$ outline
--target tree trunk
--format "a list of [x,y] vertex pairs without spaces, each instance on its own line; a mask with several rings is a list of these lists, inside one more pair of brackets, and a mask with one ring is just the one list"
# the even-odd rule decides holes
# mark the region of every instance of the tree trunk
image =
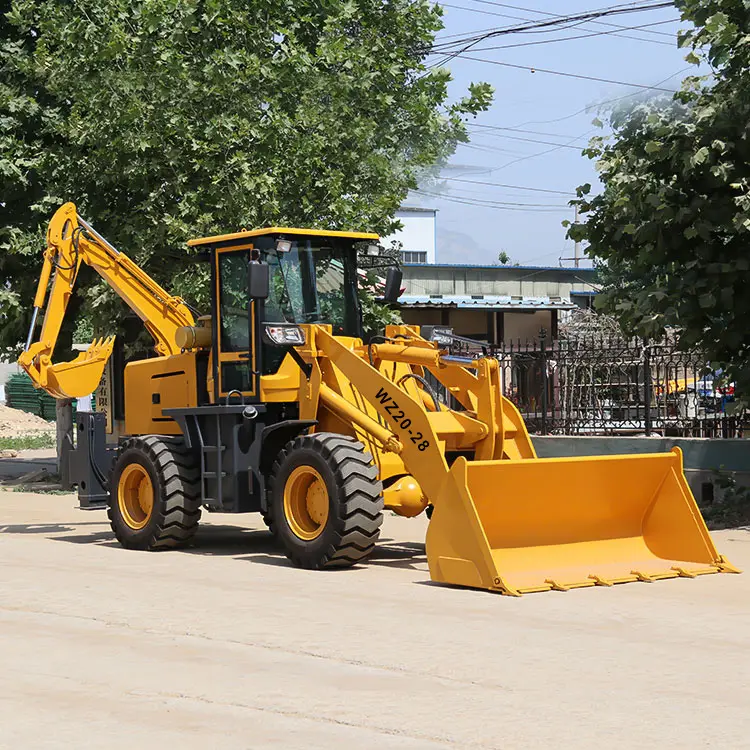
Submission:
[[56,402],[56,436],[57,458],[57,472],[61,479],[64,487],[67,485],[68,465],[67,457],[69,448],[72,447],[73,434],[72,399],[58,399]]

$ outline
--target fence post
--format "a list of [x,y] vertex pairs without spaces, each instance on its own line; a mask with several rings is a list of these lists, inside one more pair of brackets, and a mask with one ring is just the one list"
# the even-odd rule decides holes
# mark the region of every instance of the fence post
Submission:
[[546,352],[546,329],[541,328],[539,332],[542,367],[542,382],[541,405],[542,409],[541,430],[541,435],[547,435],[547,419],[548,397],[548,372]]
[[650,437],[652,429],[651,400],[651,387],[652,383],[651,376],[651,363],[649,343],[649,339],[645,338],[642,340],[643,344],[644,381],[644,397],[645,419],[645,435]]

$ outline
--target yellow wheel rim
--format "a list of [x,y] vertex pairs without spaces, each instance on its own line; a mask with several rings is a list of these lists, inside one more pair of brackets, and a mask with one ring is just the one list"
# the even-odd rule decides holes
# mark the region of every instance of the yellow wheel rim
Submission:
[[154,493],[152,481],[146,469],[139,464],[134,463],[127,466],[121,474],[117,491],[119,508],[121,515],[125,522],[131,529],[136,530],[144,528],[150,519],[154,505]]
[[293,533],[302,540],[309,541],[318,537],[323,531],[327,523],[329,512],[329,497],[327,488],[324,480],[318,471],[309,466],[303,465],[294,469],[289,476],[284,487],[284,513],[289,526]]

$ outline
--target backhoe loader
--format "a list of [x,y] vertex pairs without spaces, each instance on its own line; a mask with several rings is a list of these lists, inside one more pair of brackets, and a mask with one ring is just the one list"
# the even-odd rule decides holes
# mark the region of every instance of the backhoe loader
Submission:
[[[179,547],[193,539],[202,512],[260,512],[294,564],[315,569],[356,565],[372,552],[378,540],[384,509],[409,518],[430,509],[426,551],[432,581],[513,594],[736,571],[716,550],[685,479],[679,450],[664,454],[538,459],[519,411],[502,394],[501,372],[494,357],[453,350],[450,332],[395,325],[364,345],[357,292],[357,248],[379,242],[374,234],[274,227],[191,240],[211,267],[211,310],[196,320],[184,300],[171,295],[107,241],[67,203],[52,217],[26,348],[18,361],[36,385],[59,399],[86,396],[99,384],[113,351],[114,337],[99,339],[72,362],[52,364],[55,344],[81,263],[91,266],[141,319],[154,340],[154,356],[110,369],[114,393],[109,413],[79,413],[69,467],[83,508],[106,507],[114,534],[124,547],[145,550]],[[400,279],[395,269],[387,279],[385,300],[397,298]],[[41,331],[36,335],[38,313],[45,309]],[[438,398],[436,383],[451,397]]]

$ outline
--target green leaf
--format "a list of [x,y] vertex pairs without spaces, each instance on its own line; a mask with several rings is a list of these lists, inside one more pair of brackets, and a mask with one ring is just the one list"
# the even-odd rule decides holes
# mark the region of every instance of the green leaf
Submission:
[[696,151],[693,156],[691,160],[694,165],[699,165],[705,162],[709,154],[709,150],[707,147],[703,146]]

